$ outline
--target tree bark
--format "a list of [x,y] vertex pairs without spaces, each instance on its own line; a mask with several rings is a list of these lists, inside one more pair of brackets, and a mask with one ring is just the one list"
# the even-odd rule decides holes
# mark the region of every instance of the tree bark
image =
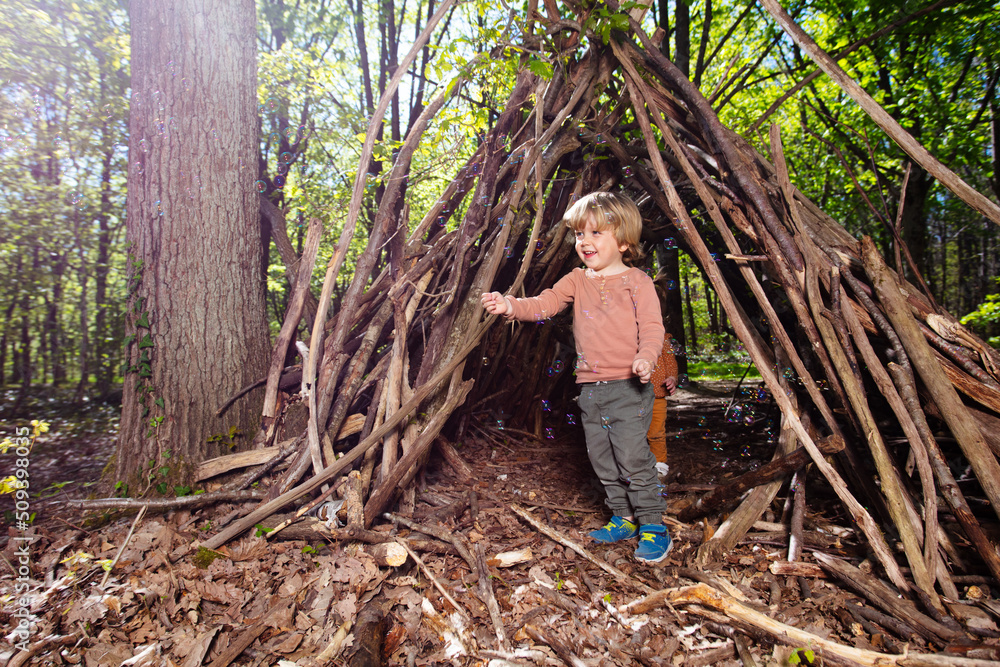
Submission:
[[130,247],[126,358],[130,371],[126,375],[115,475],[139,493],[149,482],[147,463],[153,461],[152,471],[168,466],[171,479],[187,480],[198,462],[223,452],[207,438],[232,426],[245,435],[254,433],[259,415],[259,393],[236,405],[223,423],[215,418],[213,404],[266,373],[269,346],[264,297],[258,199],[253,184],[256,174],[256,14],[252,0],[215,3],[181,0],[169,4],[137,0],[131,6],[132,83],[129,186],[127,204],[127,241]]

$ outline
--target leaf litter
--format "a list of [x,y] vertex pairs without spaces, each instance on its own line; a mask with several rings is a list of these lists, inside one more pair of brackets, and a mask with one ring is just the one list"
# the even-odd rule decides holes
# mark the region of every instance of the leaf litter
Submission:
[[[717,562],[695,566],[697,547],[710,535],[717,518],[691,525],[669,520],[699,492],[755,465],[744,436],[733,451],[718,448],[719,433],[692,438],[719,397],[680,392],[667,425],[673,432],[667,518],[676,545],[665,562],[651,567],[632,558],[633,545],[592,545],[585,535],[608,520],[579,433],[544,440],[525,433],[480,429],[458,449],[476,473],[473,481],[461,481],[442,460],[435,459],[417,476],[414,504],[397,512],[485,549],[487,576],[498,608],[504,644],[478,589],[477,574],[449,543],[418,552],[426,571],[409,559],[400,567],[382,567],[360,542],[268,539],[250,534],[225,546],[207,566],[196,565],[197,544],[211,532],[201,529],[248,510],[228,504],[143,518],[102,588],[100,582],[129,531],[135,516],[120,516],[100,526],[59,504],[72,490],[46,501],[32,530],[30,590],[23,595],[15,588],[16,532],[12,527],[3,554],[10,566],[0,582],[1,620],[10,629],[21,601],[30,609],[30,657],[15,649],[16,635],[8,634],[0,659],[35,665],[256,665],[350,664],[366,610],[376,609],[383,615],[382,656],[391,665],[717,665],[743,665],[740,643],[757,665],[803,664],[805,653],[708,610],[667,604],[643,613],[630,613],[626,606],[644,597],[643,588],[657,591],[689,585],[694,570],[717,581],[751,608],[818,636],[858,649],[939,651],[916,634],[905,639],[849,610],[867,603],[829,579],[772,575],[769,565],[784,558],[787,545],[762,528]],[[628,577],[624,582],[524,522],[510,508],[521,505],[538,521]],[[828,552],[863,563],[866,553],[846,532],[823,548]],[[372,527],[388,536],[434,540],[433,536],[386,521]],[[962,655],[996,660],[996,639],[982,639]],[[843,517],[810,515],[811,528],[849,525]],[[742,434],[757,440],[764,458],[767,426]]]

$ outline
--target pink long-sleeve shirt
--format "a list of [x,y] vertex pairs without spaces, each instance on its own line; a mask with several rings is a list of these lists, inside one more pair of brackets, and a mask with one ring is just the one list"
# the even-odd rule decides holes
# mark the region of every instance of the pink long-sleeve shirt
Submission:
[[573,303],[573,329],[577,354],[576,371],[578,383],[634,378],[632,367],[634,361],[644,359],[654,365],[662,348],[665,334],[659,303],[652,280],[641,270],[633,268],[612,276],[588,276],[586,269],[576,268],[536,297],[519,299],[510,296],[506,297],[513,310],[506,316],[522,321],[540,321],[551,318]]

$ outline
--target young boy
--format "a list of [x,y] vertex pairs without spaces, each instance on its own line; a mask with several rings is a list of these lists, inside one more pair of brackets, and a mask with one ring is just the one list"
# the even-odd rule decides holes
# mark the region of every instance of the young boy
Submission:
[[645,440],[653,410],[653,387],[648,383],[664,339],[664,330],[653,282],[643,271],[625,265],[641,257],[639,243],[642,221],[637,206],[625,196],[614,193],[596,192],[583,197],[568,209],[563,220],[575,233],[577,253],[586,268],[575,269],[537,297],[520,299],[494,292],[481,295],[486,311],[522,321],[540,321],[551,317],[573,303],[573,333],[577,350],[576,375],[581,392],[579,399],[589,458],[607,494],[607,503],[614,515],[609,523],[589,536],[599,543],[612,543],[640,536],[635,558],[654,563],[664,560],[673,544],[661,517],[667,506],[659,493],[655,459]]
[[649,447],[656,460],[655,466],[659,477],[664,478],[668,472],[665,425],[667,414],[667,402],[666,397],[675,393],[677,385],[678,366],[673,350],[670,333],[666,333],[662,350],[652,373],[651,380],[654,390],[654,402],[651,421],[647,435]]

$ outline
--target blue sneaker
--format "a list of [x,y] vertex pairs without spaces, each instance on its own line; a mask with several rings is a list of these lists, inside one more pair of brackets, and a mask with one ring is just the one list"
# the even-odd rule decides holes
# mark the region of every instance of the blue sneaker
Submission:
[[634,553],[635,559],[649,563],[657,563],[663,561],[669,553],[672,547],[672,540],[666,527],[661,524],[643,524],[640,528],[640,537],[638,546]]
[[639,533],[639,529],[638,525],[620,516],[614,516],[603,528],[589,533],[590,537],[597,542],[605,544],[618,542],[636,537]]

